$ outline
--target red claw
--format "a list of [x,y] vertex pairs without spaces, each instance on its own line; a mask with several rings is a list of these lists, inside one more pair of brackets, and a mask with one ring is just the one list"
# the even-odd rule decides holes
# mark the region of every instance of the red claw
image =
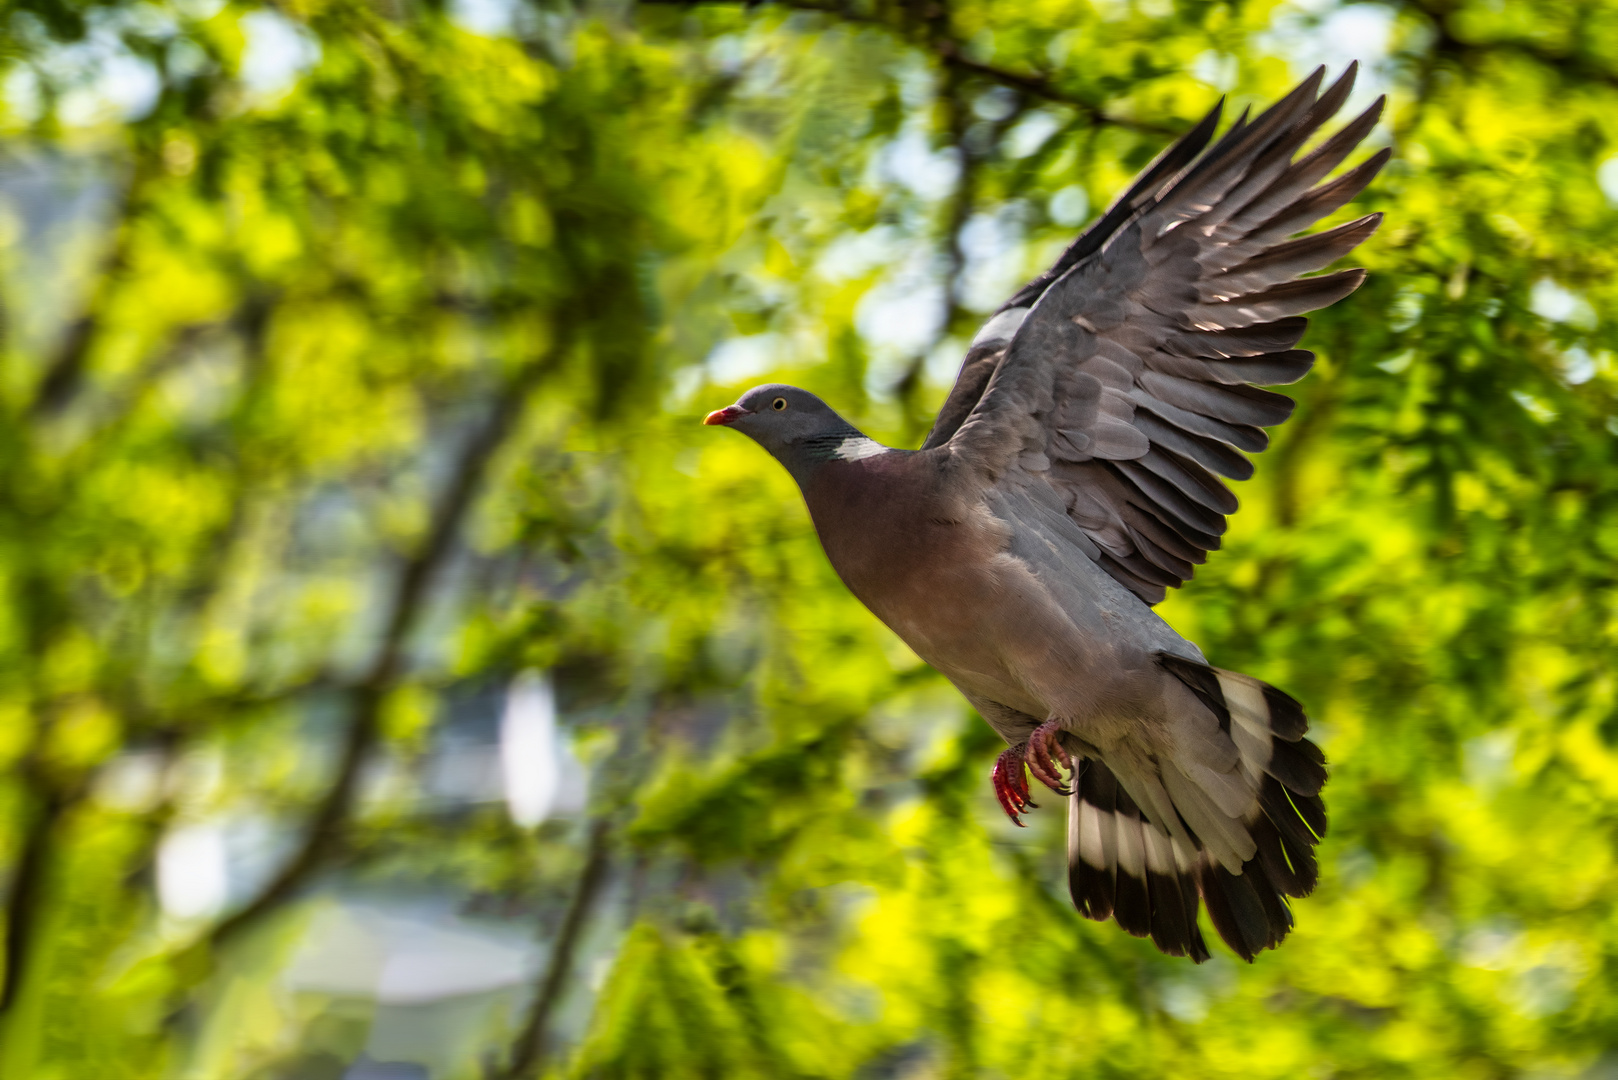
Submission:
[[1007,815],[1019,827],[1025,827],[1019,815],[1029,809],[1038,808],[1031,798],[1025,768],[1049,788],[1061,795],[1070,796],[1072,789],[1061,780],[1058,763],[1072,775],[1075,763],[1061,740],[1062,726],[1053,719],[1035,729],[1026,743],[1008,748],[1001,753],[992,769],[991,778],[996,796]]
[[1057,793],[1065,796],[1072,795],[1071,789],[1061,780],[1057,765],[1058,760],[1070,774],[1075,770],[1073,760],[1062,742],[1061,735],[1063,730],[1058,721],[1049,720],[1036,729],[1030,736],[1025,753],[1029,769],[1040,781]]
[[1019,816],[1021,812],[1038,806],[1031,800],[1024,769],[1024,747],[1010,747],[1000,755],[992,769],[991,778],[996,795],[1002,807],[1014,824],[1020,827],[1025,827]]

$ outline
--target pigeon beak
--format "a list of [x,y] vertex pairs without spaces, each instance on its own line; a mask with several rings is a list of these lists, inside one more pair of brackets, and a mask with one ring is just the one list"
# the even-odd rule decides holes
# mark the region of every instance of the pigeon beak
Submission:
[[751,411],[743,408],[738,405],[731,405],[708,414],[704,421],[704,425],[728,425],[743,416],[750,415]]

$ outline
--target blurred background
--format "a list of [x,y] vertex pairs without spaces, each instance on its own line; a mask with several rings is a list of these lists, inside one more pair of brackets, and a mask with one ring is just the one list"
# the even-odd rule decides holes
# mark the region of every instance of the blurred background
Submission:
[[[576,1078],[1618,1077],[1618,2],[1581,0],[785,0],[769,3],[512,0],[12,0],[0,20],[0,1076],[47,1080],[498,1080]],[[1223,551],[1159,609],[1217,663],[1275,682],[1305,702],[1332,765],[1322,883],[1284,947],[1247,966],[1223,950],[1200,968],[1074,913],[1065,896],[1059,799],[1014,830],[987,783],[997,740],[957,695],[844,591],[822,556],[791,480],[751,442],[697,422],[756,381],[805,384],[883,442],[917,445],[978,323],[1213,103],[1264,104],[1322,62],[1334,74],[1361,60],[1354,109],[1388,93],[1391,107],[1361,155],[1392,144],[1393,164],[1346,216],[1384,209],[1389,223],[1360,253],[1369,284],[1312,323],[1319,363],[1243,498]]]

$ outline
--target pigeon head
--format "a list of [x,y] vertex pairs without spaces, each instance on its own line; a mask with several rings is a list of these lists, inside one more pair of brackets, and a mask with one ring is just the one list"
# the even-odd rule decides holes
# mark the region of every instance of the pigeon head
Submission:
[[855,460],[886,452],[886,448],[865,436],[816,396],[796,387],[780,384],[767,384],[749,389],[736,403],[708,414],[704,424],[732,427],[755,440],[785,466],[802,485],[820,465],[833,460]]

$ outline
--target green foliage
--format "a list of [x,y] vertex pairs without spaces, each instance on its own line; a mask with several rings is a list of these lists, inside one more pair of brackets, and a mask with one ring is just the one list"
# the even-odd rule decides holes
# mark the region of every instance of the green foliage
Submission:
[[[1606,1],[1305,4],[1147,0],[471,6],[344,0],[241,4],[32,1],[0,15],[7,151],[0,169],[0,856],[5,866],[0,1075],[49,1078],[338,1077],[369,1042],[376,1003],[289,989],[286,972],[330,896],[426,890],[539,931],[552,960],[431,1057],[435,1076],[681,1077],[1604,1076],[1618,1053],[1618,452],[1618,7]],[[1200,969],[1072,912],[1064,896],[1060,807],[1044,806],[1022,832],[1002,820],[986,780],[995,738],[950,689],[849,596],[826,564],[791,480],[754,446],[696,420],[766,377],[803,383],[885,442],[918,442],[978,321],[1226,89],[1238,106],[1274,98],[1310,51],[1345,59],[1345,38],[1373,47],[1395,160],[1349,214],[1386,210],[1361,292],[1315,319],[1305,343],[1320,354],[1215,559],[1161,610],[1214,660],[1281,685],[1307,705],[1332,765],[1322,883],[1285,946],[1246,967],[1223,953]],[[519,829],[496,803],[445,809],[424,795],[434,750],[450,722],[528,669],[552,672],[575,751],[594,771],[586,816]],[[186,829],[221,821],[270,823],[286,841],[225,909],[184,915],[157,905],[158,852]],[[52,217],[24,189],[40,174],[76,211]],[[265,79],[267,39],[302,65]]]

